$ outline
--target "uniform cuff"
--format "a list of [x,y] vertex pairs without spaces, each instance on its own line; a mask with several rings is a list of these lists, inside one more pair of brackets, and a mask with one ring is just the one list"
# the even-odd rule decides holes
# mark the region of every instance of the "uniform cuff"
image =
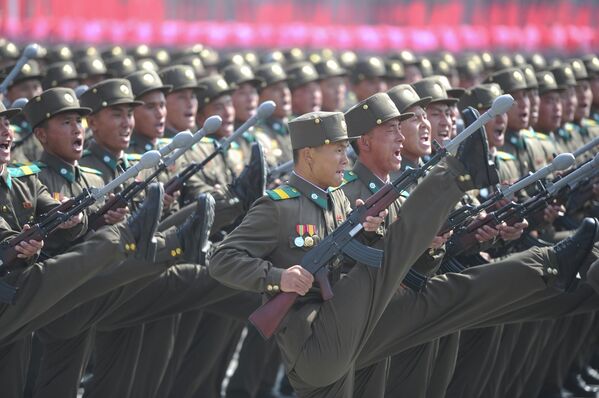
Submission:
[[280,287],[281,279],[283,272],[286,270],[281,268],[272,267],[268,272],[266,276],[265,284],[264,288],[264,292],[268,294],[275,294],[281,292]]

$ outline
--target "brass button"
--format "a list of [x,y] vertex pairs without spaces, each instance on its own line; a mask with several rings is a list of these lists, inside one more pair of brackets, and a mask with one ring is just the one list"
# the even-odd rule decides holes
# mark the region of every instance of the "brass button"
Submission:
[[273,286],[269,284],[268,286],[267,284],[267,291],[271,292],[273,290]]
[[273,291],[278,292],[280,289],[278,285],[274,285],[273,287]]

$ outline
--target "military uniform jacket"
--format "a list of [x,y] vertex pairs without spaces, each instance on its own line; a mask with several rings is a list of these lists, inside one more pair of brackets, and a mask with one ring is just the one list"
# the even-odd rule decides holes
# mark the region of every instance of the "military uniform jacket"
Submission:
[[498,171],[500,184],[505,185],[509,185],[513,183],[518,180],[520,176],[518,168],[517,158],[513,155],[509,153],[501,151],[497,151],[494,157],[494,163]]
[[[58,158],[46,152],[43,152],[39,161],[35,163],[41,170],[39,174],[39,179],[47,188],[54,199],[60,201],[66,198],[74,198],[85,190],[93,187],[100,188],[104,186],[100,171],[82,166],[69,164]],[[55,254],[66,250],[69,246],[64,243],[51,238],[44,248],[44,252],[51,254]],[[85,213],[88,215],[98,210],[102,204],[98,202],[89,207]]]
[[290,137],[286,123],[281,120],[270,118],[260,123],[256,126],[255,133],[256,138],[264,148],[265,155],[267,162],[270,167],[275,167],[288,161],[293,159],[293,154]]
[[511,131],[506,132],[505,144],[499,149],[512,155],[515,156],[518,161],[519,175],[527,175],[529,171],[535,172],[546,164],[546,157],[545,152],[539,140],[535,137],[533,133],[527,130],[522,130],[517,132]]
[[[238,289],[269,294],[279,292],[281,276],[284,269],[300,263],[303,256],[315,245],[344,221],[351,208],[349,201],[341,190],[324,191],[294,173],[290,177],[288,184],[278,187],[256,201],[239,226],[225,238],[215,251],[213,259],[218,259],[219,266],[209,271],[220,281],[226,285]],[[309,293],[299,300],[321,300],[316,283]]]

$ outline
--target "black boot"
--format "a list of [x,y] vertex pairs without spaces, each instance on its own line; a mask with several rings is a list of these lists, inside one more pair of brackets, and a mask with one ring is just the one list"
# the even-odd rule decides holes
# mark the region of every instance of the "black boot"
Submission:
[[[559,280],[555,287],[569,292],[573,287],[576,281],[576,276],[583,266],[583,262],[592,249],[593,245],[599,238],[599,224],[597,220],[593,218],[585,218],[577,230],[572,236],[561,241],[554,245],[553,249],[557,257],[558,269],[553,270],[554,275],[557,275]],[[585,276],[587,271],[584,271]]]
[[589,366],[588,366],[582,371],[581,375],[583,379],[588,385],[593,386],[599,386],[599,372],[595,369]]
[[[460,144],[456,157],[462,164],[466,170],[474,188],[484,188],[494,186],[499,183],[499,178],[496,167],[490,159],[486,134],[483,126]],[[478,118],[478,112],[470,107],[464,111],[465,122],[469,121],[468,125],[474,121],[474,116],[470,112],[470,117],[466,119],[467,111],[473,112]]]
[[148,186],[145,199],[142,205],[128,220],[128,225],[134,237],[136,244],[135,253],[135,257],[152,262],[154,261],[156,252],[156,240],[154,236],[156,232],[163,208],[163,200],[164,190],[162,184],[158,183],[153,183]]
[[253,143],[251,149],[251,155],[250,160],[241,173],[233,182],[230,186],[231,191],[239,198],[245,210],[249,209],[255,200],[264,195],[265,191],[267,175],[267,166],[261,145],[258,143]]
[[213,197],[209,193],[199,194],[196,200],[196,208],[192,215],[177,229],[177,234],[183,250],[185,261],[194,264],[200,264],[205,265],[207,252],[210,246],[209,235],[214,219],[214,212],[215,202]]

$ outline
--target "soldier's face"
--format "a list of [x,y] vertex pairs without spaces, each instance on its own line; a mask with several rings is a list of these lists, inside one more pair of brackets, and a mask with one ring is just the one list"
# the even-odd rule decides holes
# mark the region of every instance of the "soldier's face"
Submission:
[[162,137],[164,133],[166,120],[166,101],[163,92],[159,91],[152,91],[142,96],[140,99],[145,104],[134,108],[134,115],[136,132],[151,139]]
[[177,131],[181,131],[194,128],[195,123],[195,119],[198,108],[198,101],[195,91],[191,89],[182,89],[169,93],[166,98],[167,118],[167,125]]
[[129,105],[115,105],[101,110],[93,115],[88,117],[89,124],[93,132],[94,139],[102,146],[111,152],[116,155],[128,148],[132,131],[134,127],[133,107]]
[[452,110],[447,104],[439,103],[432,103],[427,106],[426,113],[431,126],[431,134],[432,138],[442,144],[445,139],[451,138],[452,122]]
[[213,100],[201,109],[197,116],[197,125],[201,126],[207,118],[213,115],[217,115],[221,117],[222,121],[221,127],[214,134],[219,138],[227,137],[233,133],[235,117],[235,109],[230,95],[224,95]]
[[[489,147],[500,147],[504,145],[504,136],[507,126],[507,115],[504,113],[502,113],[493,118],[485,124],[485,129]],[[479,109],[479,112],[482,114],[489,109]]]
[[412,118],[405,120],[401,123],[401,131],[405,138],[401,152],[402,152],[403,157],[413,162],[417,162],[423,156],[431,154],[431,126],[429,120],[428,122],[427,114],[423,108],[419,106],[408,108],[407,112],[415,113]]
[[311,82],[294,89],[292,93],[292,112],[297,115],[301,115],[310,112],[320,111],[322,104],[322,93],[320,89],[320,85],[316,82]]
[[14,139],[14,132],[7,117],[0,116],[0,164],[5,164],[10,162],[11,156],[11,146]]
[[314,148],[307,148],[309,165],[312,172],[311,179],[314,184],[324,189],[331,187],[337,187],[342,183],[343,179],[344,171],[347,167],[348,161],[346,154],[348,144],[347,140],[325,145]]
[[244,122],[254,115],[256,112],[259,98],[258,93],[254,85],[247,83],[242,83],[239,87],[231,96],[235,110],[235,119]]
[[388,174],[401,168],[401,153],[405,138],[402,133],[400,123],[398,119],[392,119],[376,127],[368,133],[358,139],[358,143],[360,150],[360,159],[364,156],[370,158],[369,164],[373,172],[380,177],[386,177]]
[[91,87],[96,84],[106,79],[106,75],[91,75],[86,78],[82,80],[82,84]]
[[525,90],[518,90],[511,93],[515,101],[511,108],[507,111],[508,119],[508,129],[515,131],[529,127],[530,104],[530,100]]
[[71,111],[66,113],[61,113],[49,119],[44,127],[36,127],[34,133],[47,152],[63,160],[68,163],[73,164],[81,158],[83,150],[84,138],[84,130],[82,124],[82,117],[78,114]]
[[260,102],[271,100],[275,102],[276,108],[273,114],[274,118],[285,118],[291,116],[292,112],[291,97],[291,93],[286,82],[279,82],[279,83],[265,87],[260,93]]
[[405,77],[404,82],[407,84],[411,84],[422,79],[423,77],[421,72],[419,68],[415,65],[408,65],[406,66],[405,67]]
[[384,79],[377,77],[369,77],[371,78],[366,78],[352,85],[352,90],[356,96],[357,100],[361,101],[377,93],[381,92],[385,92],[387,89],[387,85]]
[[345,98],[347,90],[346,79],[343,77],[333,77],[324,79],[320,82],[320,86],[322,94],[322,111],[340,111],[344,109],[345,105]]
[[11,86],[8,90],[6,94],[7,99],[13,102],[19,98],[27,98],[28,100],[42,93],[42,87],[41,82],[37,79],[27,79]]
[[569,87],[561,93],[562,111],[562,124],[573,121],[576,109],[578,104],[576,92],[574,87]]
[[579,81],[576,87],[576,93],[578,104],[575,113],[574,120],[578,121],[589,116],[590,114],[590,110],[593,99],[590,83],[589,81]]
[[553,132],[557,130],[561,124],[562,116],[562,105],[559,92],[550,92],[541,96],[538,120],[535,127],[536,130],[546,133]]
[[529,125],[534,126],[537,122],[539,115],[540,98],[537,89],[531,89],[527,91],[528,93],[530,104],[530,110]]
[[593,108],[595,108],[599,107],[599,76],[594,76],[590,81],[591,88],[593,99]]

